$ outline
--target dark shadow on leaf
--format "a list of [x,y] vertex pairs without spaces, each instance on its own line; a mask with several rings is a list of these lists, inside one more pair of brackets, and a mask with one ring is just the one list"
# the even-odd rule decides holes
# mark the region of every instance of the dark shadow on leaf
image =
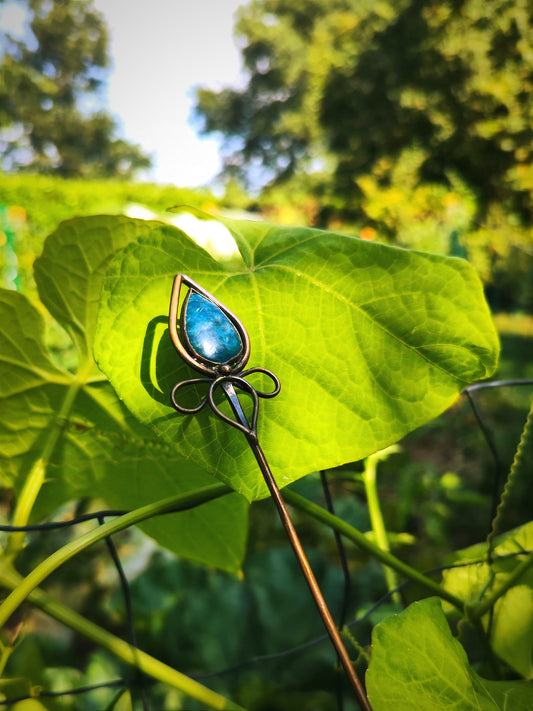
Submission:
[[140,377],[142,385],[146,391],[154,400],[165,405],[170,405],[170,393],[174,384],[185,377],[178,357],[172,345],[168,332],[168,322],[166,316],[159,316],[152,319],[148,324],[144,338],[140,369]]
[[[147,327],[143,345],[140,370],[141,383],[146,391],[154,400],[167,406],[171,404],[170,395],[172,388],[179,382],[197,377],[197,373],[189,368],[176,352],[170,340],[167,318],[163,316],[158,316],[151,320]],[[194,407],[206,396],[208,387],[204,384],[192,384],[183,389],[180,393],[180,403],[186,407]]]

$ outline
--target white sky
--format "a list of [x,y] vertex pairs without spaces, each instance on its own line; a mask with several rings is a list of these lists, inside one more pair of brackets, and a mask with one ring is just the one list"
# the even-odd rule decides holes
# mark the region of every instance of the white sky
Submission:
[[216,89],[237,82],[240,66],[240,58],[232,37],[235,10],[244,0],[97,0],[93,3],[104,15],[110,31],[110,53],[113,65],[108,82],[108,109],[120,119],[123,136],[153,155],[154,166],[148,178],[158,182],[186,186],[194,186],[208,183],[220,169],[217,138],[200,139],[191,125],[194,85],[201,85]]
[[[144,150],[152,155],[154,167],[145,177],[156,182],[174,184],[181,187],[203,185],[212,180],[221,167],[218,151],[219,141],[215,138],[199,138],[191,124],[194,86],[201,85],[215,89],[238,82],[240,67],[240,58],[232,37],[235,10],[244,0],[93,0],[95,5],[103,14],[110,32],[110,54],[112,65],[107,84],[107,109],[118,119],[122,137],[141,146]],[[23,35],[24,14],[15,0],[7,1],[0,11],[0,25],[17,35]]]

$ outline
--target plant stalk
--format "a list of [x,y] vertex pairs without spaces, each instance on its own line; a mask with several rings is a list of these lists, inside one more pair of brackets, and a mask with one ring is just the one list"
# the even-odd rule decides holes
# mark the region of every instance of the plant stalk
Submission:
[[[377,545],[383,550],[390,553],[390,548],[379,499],[377,487],[377,464],[381,457],[379,453],[376,455],[371,455],[366,459],[363,474],[363,478],[371,524]],[[399,593],[396,589],[398,585],[397,577],[393,568],[383,564],[383,569],[388,591],[393,591],[392,596],[393,601],[397,603],[401,603],[401,597]]]
[[[49,460],[53,452],[62,430],[63,424],[67,418],[81,385],[81,381],[75,381],[70,384],[60,408],[55,417],[50,427],[40,456],[33,465],[26,479],[24,486],[18,499],[13,518],[13,526],[25,526],[28,522],[34,505],[41,488],[45,480],[46,470]],[[6,549],[6,555],[15,557],[24,545],[25,532],[17,532],[12,535]]]
[[312,516],[348,538],[358,546],[386,565],[392,568],[404,577],[416,583],[450,603],[464,615],[465,611],[465,606],[464,602],[437,583],[410,566],[404,563],[389,552],[383,550],[357,529],[324,509],[287,488],[284,488],[284,497],[287,502]]

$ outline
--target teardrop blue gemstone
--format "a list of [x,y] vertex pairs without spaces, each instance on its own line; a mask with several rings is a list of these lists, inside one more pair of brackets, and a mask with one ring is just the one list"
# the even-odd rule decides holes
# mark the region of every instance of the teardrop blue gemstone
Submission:
[[211,362],[222,364],[234,359],[241,353],[243,346],[239,333],[228,317],[214,304],[203,296],[195,292],[191,292],[188,298],[185,311],[184,322],[185,331],[190,344],[197,355]]

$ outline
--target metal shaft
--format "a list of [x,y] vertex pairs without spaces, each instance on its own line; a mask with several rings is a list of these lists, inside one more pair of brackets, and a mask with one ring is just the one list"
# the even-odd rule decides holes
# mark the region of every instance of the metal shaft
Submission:
[[[343,642],[322,593],[292,522],[290,515],[262,450],[254,433],[250,433],[247,438],[277,509],[283,525],[286,531],[316,605],[338,656],[354,691],[357,699],[363,711],[372,711],[370,704],[360,681],[355,671]],[[234,388],[231,383],[222,383],[223,388],[233,411],[239,422],[249,428],[248,421]]]

